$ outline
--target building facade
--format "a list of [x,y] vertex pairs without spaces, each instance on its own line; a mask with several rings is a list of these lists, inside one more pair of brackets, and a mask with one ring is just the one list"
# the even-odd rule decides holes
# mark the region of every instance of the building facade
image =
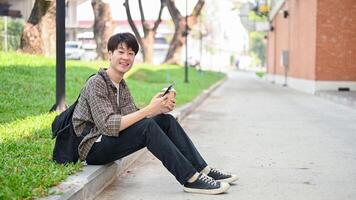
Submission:
[[286,84],[290,87],[307,92],[312,93],[324,90],[356,90],[356,4],[354,0],[280,0],[275,3],[270,15],[271,27],[268,33],[267,56],[267,79],[277,83]]

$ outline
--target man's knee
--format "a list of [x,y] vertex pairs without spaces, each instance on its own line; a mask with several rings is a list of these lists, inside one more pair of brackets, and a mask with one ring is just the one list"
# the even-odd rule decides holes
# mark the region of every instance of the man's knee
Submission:
[[157,123],[165,123],[163,124],[174,122],[172,121],[176,121],[175,117],[170,114],[161,114],[159,115],[154,118]]
[[164,114],[166,119],[170,121],[176,121],[176,119],[173,115],[169,114]]
[[142,122],[142,123],[147,126],[151,126],[156,123],[155,122],[152,118],[146,118],[140,121]]
[[145,120],[144,118],[143,124],[144,122],[145,126],[147,126],[149,130],[153,130],[150,132],[154,131],[152,132],[159,132],[158,130],[162,131],[161,127],[160,126],[157,121],[156,121],[152,118],[146,118]]

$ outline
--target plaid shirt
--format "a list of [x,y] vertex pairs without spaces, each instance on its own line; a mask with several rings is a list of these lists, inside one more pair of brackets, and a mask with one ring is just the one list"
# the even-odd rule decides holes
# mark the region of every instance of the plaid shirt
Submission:
[[74,130],[78,136],[82,133],[86,126],[87,121],[94,125],[89,134],[84,137],[78,148],[80,160],[85,160],[88,153],[94,143],[100,135],[104,135],[118,137],[121,121],[121,117],[130,113],[137,111],[138,109],[135,105],[129,89],[124,80],[120,81],[119,100],[119,107],[117,101],[117,89],[112,82],[104,69],[100,69],[99,72],[88,80],[85,87],[82,91],[77,105],[74,111],[72,119]]

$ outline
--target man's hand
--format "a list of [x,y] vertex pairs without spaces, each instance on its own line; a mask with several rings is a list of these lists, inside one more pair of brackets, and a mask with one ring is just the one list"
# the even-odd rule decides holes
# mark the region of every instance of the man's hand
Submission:
[[166,94],[164,97],[162,92],[161,92],[159,93],[158,93],[152,98],[150,103],[147,107],[148,117],[152,117],[165,112],[167,109],[165,103],[168,99],[168,97]]
[[169,96],[167,95],[163,96],[163,93],[157,93],[152,99],[149,105],[137,111],[124,116],[122,116],[121,120],[120,131],[125,129],[140,120],[146,117],[152,117],[162,113],[167,112],[175,105],[175,100],[174,103],[169,103],[169,108],[167,108],[166,102],[168,102]]
[[164,104],[165,104],[166,108],[163,113],[171,112],[175,107],[176,103],[175,95],[173,96],[174,95],[169,95],[168,99],[166,100]]

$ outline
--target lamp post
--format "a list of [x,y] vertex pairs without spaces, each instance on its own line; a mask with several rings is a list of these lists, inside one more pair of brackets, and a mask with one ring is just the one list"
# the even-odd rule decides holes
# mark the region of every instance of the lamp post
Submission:
[[61,0],[56,0],[56,102],[54,106],[52,107],[51,111],[61,111],[65,110],[66,107],[65,102],[65,1]]
[[202,25],[202,18],[200,14],[199,19],[199,37],[200,41],[199,46],[200,50],[199,65],[199,71],[201,74],[202,69],[201,71],[202,54],[203,48],[203,43],[202,39],[203,41]]
[[188,0],[186,0],[186,8],[185,25],[185,30],[184,34],[185,38],[185,77],[184,82],[186,83],[190,82],[188,80]]
[[6,16],[4,16],[4,30],[5,28],[4,33],[4,48],[6,53],[8,50],[8,17]]

